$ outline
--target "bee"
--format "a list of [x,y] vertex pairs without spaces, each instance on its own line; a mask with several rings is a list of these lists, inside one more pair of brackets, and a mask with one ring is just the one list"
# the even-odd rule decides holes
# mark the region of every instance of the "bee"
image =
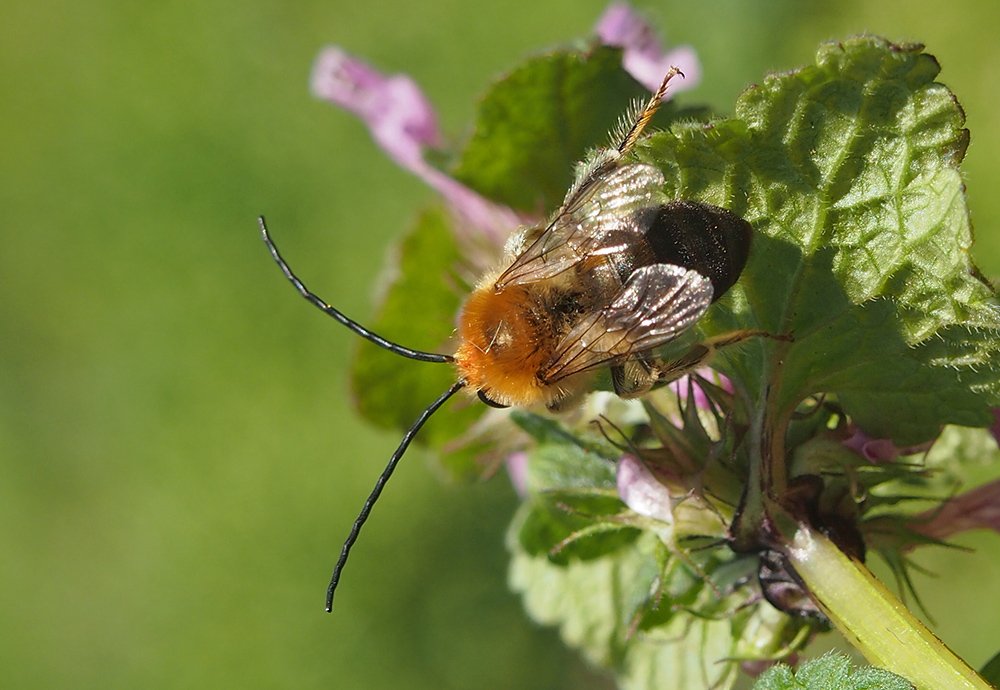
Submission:
[[457,345],[453,355],[411,350],[371,332],[311,292],[287,265],[270,236],[263,216],[259,218],[260,231],[272,257],[303,298],[359,335],[399,355],[421,361],[453,364],[457,370],[457,381],[424,410],[403,437],[364,504],[342,548],[327,591],[326,611],[332,611],[334,594],[350,552],[377,499],[415,435],[430,416],[458,391],[465,388],[491,407],[545,407],[554,412],[572,406],[589,390],[598,371],[609,367],[615,392],[626,399],[638,396],[701,365],[719,347],[763,333],[741,330],[698,345],[676,360],[662,361],[654,351],[689,330],[739,278],[749,254],[752,230],[748,221],[725,209],[699,202],[666,199],[664,174],[652,165],[629,161],[629,155],[661,103],[670,81],[681,72],[672,67],[650,100],[636,105],[624,116],[608,147],[597,151],[580,167],[563,203],[547,222],[515,231],[507,241],[498,267],[484,276],[466,300],[458,318]]

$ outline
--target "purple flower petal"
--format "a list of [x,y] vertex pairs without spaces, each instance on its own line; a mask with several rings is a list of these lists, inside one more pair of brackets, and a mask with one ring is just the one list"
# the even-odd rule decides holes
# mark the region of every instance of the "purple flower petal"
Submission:
[[439,146],[441,139],[435,112],[422,92],[412,79],[403,75],[386,76],[365,63],[350,56],[337,47],[329,47],[321,52],[314,65],[311,80],[312,91],[318,97],[348,110],[358,116],[369,128],[374,138],[390,156],[404,167],[409,168],[422,158],[424,146]]
[[528,454],[522,451],[518,451],[507,456],[505,460],[505,466],[512,485],[519,497],[524,498],[528,492]]
[[865,432],[856,426],[852,426],[853,434],[842,442],[844,446],[863,457],[871,463],[876,464],[892,461],[898,457],[917,454],[929,450],[933,444],[933,440],[920,444],[902,447],[896,446],[894,442],[889,439],[871,437]]
[[672,93],[693,88],[698,84],[701,78],[701,67],[694,50],[688,46],[682,46],[665,53],[660,42],[651,27],[626,3],[613,3],[607,8],[595,27],[595,32],[605,45],[623,47],[623,67],[639,82],[651,91],[655,92],[670,67],[677,66],[686,77],[682,80],[671,84],[671,89],[666,98]]
[[403,75],[387,76],[336,47],[328,47],[321,52],[314,65],[311,80],[312,91],[318,97],[352,112],[363,121],[380,147],[402,167],[414,173],[443,196],[453,211],[466,223],[485,233],[499,245],[520,220],[510,209],[493,203],[427,163],[423,156],[426,148],[440,145],[441,137],[435,112],[424,94],[412,79]]
[[617,466],[617,489],[622,500],[630,509],[639,514],[669,523],[673,522],[673,508],[670,492],[639,459],[631,455],[622,455]]
[[[691,381],[691,375],[685,374],[669,384],[681,403],[686,403],[689,391],[693,391],[693,398],[696,408],[703,410],[712,410],[712,403],[696,377],[693,382],[694,385],[689,388],[689,381]],[[732,393],[734,389],[730,380],[726,376],[707,367],[703,367],[694,373],[713,382],[728,393]]]
[[908,525],[912,530],[933,539],[943,541],[960,532],[978,529],[989,529],[1000,533],[1000,480],[995,480],[945,501],[941,506],[915,516]]
[[[440,146],[442,140],[435,111],[417,84],[406,75],[386,75],[336,47],[328,47],[321,52],[314,65],[311,80],[312,91],[318,97],[350,111],[363,121],[380,147],[396,162],[419,177],[441,194],[460,221],[456,228],[478,230],[498,247],[523,220],[509,208],[492,202],[428,163],[424,157],[426,148]],[[617,3],[609,6],[595,28],[603,43],[623,47],[623,67],[649,89],[655,91],[671,66],[679,67],[686,76],[671,91],[693,88],[700,79],[700,66],[692,48],[682,47],[665,54],[651,29],[627,4]]]

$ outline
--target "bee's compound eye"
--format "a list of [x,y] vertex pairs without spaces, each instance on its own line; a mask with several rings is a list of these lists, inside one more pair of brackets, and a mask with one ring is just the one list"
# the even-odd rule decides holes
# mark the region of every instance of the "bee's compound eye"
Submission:
[[501,404],[491,399],[481,390],[477,394],[480,400],[485,404],[491,407],[499,409],[505,409],[509,407],[508,405]]

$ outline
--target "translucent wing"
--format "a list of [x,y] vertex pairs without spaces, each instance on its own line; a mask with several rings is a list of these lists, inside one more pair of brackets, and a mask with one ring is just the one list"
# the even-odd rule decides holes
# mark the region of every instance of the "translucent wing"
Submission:
[[661,172],[653,166],[638,164],[613,167],[606,161],[582,170],[576,183],[570,190],[562,207],[542,234],[501,274],[496,283],[497,288],[538,281],[558,275],[587,258],[614,253],[626,248],[622,233],[634,233],[642,230],[635,222],[636,213],[660,202],[664,180]]
[[543,381],[550,383],[610,362],[620,362],[632,354],[646,351],[667,343],[692,326],[705,312],[711,303],[713,290],[710,280],[697,272],[670,264],[656,264],[638,269],[630,277],[621,291],[608,306],[584,318],[571,330],[557,347],[552,359],[542,375]]

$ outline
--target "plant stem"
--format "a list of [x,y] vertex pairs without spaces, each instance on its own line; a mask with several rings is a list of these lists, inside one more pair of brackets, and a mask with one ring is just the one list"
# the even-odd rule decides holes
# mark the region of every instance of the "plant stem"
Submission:
[[909,680],[919,690],[954,690],[971,689],[988,690],[992,687],[955,654],[914,616],[905,607],[864,565],[848,557],[824,535],[803,525],[795,533],[788,555],[792,565],[818,603],[834,624],[865,656],[873,665],[886,669]]

